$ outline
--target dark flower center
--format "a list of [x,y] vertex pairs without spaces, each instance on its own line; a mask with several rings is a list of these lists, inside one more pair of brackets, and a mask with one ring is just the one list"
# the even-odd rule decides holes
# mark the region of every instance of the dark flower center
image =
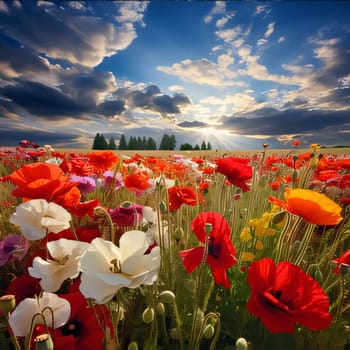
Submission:
[[73,321],[67,324],[63,327],[62,328],[62,334],[66,336],[72,335],[76,338],[78,338],[81,334],[81,327],[82,329],[80,322],[74,321],[73,319]]
[[215,238],[214,237],[210,237],[209,239],[208,248],[208,254],[214,257],[214,258],[218,258],[220,257],[221,247],[221,243],[214,243]]

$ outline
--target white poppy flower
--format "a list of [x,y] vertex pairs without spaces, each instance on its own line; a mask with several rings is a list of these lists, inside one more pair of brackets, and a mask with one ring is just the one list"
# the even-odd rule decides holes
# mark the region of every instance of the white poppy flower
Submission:
[[11,215],[10,222],[20,227],[22,233],[25,238],[32,241],[44,238],[47,231],[50,232],[57,233],[70,227],[71,215],[65,208],[53,202],[48,202],[43,199],[34,199],[29,201],[28,201],[21,204],[16,207],[16,212]]
[[119,247],[110,242],[97,237],[91,242],[90,246],[84,254],[81,260],[81,268],[82,272],[80,290],[85,297],[95,299],[97,303],[105,303],[112,299],[118,289],[124,287],[135,288],[142,284],[153,284],[157,278],[161,260],[159,247],[154,247],[149,254],[144,254],[147,250],[152,242],[147,233],[137,230],[133,230],[124,233],[121,237],[119,243]]
[[[45,319],[47,326],[51,327],[53,322],[53,328],[58,328],[64,325],[69,319],[71,309],[70,304],[66,299],[58,297],[56,294],[45,292],[44,291],[41,297],[31,298],[27,298],[20,302],[18,305],[10,315],[9,320],[9,324],[15,335],[20,337],[29,335],[33,316],[38,313],[42,313]],[[43,321],[42,317],[36,317],[33,324],[42,324]],[[53,321],[51,312],[48,308],[50,308],[53,312]]]
[[29,274],[33,277],[41,279],[40,284],[45,291],[52,292],[56,292],[67,278],[77,278],[80,272],[80,259],[89,246],[89,243],[62,238],[58,240],[49,242],[47,244],[48,250],[53,260],[45,260],[40,257],[35,257],[33,261],[33,267],[29,267],[28,270]]

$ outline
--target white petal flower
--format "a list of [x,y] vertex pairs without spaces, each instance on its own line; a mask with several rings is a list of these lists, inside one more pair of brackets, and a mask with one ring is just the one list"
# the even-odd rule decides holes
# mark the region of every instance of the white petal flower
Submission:
[[77,278],[80,272],[80,262],[82,254],[89,248],[89,243],[62,238],[58,240],[47,243],[48,250],[53,260],[45,260],[40,257],[36,257],[33,261],[33,267],[28,267],[29,274],[33,277],[41,279],[40,284],[45,291],[52,292],[56,292],[67,278]]
[[21,204],[16,207],[16,212],[11,215],[10,222],[19,226],[24,237],[29,240],[36,240],[44,238],[46,234],[46,231],[56,233],[61,231],[70,227],[71,214],[61,206],[55,203],[47,201],[43,199],[35,199],[28,201]]
[[157,278],[161,260],[159,247],[154,247],[149,254],[144,254],[147,250],[152,242],[146,232],[135,230],[124,233],[120,239],[118,247],[109,241],[106,241],[101,238],[95,238],[81,259],[81,268],[82,272],[80,290],[85,297],[95,299],[97,303],[105,303],[112,299],[118,289],[124,287],[135,288],[142,284],[152,284]]
[[[47,326],[51,327],[53,322],[53,328],[58,328],[64,325],[69,319],[71,308],[69,303],[66,299],[58,297],[56,294],[45,292],[44,291],[41,297],[31,298],[27,298],[20,302],[13,312],[10,315],[9,320],[9,324],[16,336],[25,336],[29,335],[31,325],[33,316],[38,313],[42,313],[45,319]],[[34,324],[43,323],[43,319],[40,317],[35,317]],[[51,312],[48,307],[53,311],[53,320]]]

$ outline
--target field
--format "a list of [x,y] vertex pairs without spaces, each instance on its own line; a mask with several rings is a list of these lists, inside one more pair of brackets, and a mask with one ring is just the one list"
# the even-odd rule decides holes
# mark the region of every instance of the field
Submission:
[[[157,150],[153,151],[145,150],[125,150],[121,151],[117,150],[115,151],[117,155],[124,156],[128,156],[132,157],[133,155],[138,154],[142,156],[152,156],[160,158],[166,158],[172,155],[177,154],[181,154],[188,158],[195,157],[202,157],[207,159],[211,159],[225,156],[229,155],[242,156],[251,156],[255,154],[260,154],[265,150],[261,149],[259,150],[225,150],[187,151],[182,151],[178,150],[172,151],[161,151]],[[308,152],[308,149],[293,149],[270,149],[266,148],[266,156],[274,154],[287,154],[291,152],[300,153]],[[320,153],[325,154],[350,154],[350,148],[345,147],[343,148],[325,148],[320,150]],[[60,151],[70,153],[87,153],[93,151],[90,149],[73,149],[57,148],[56,151]]]

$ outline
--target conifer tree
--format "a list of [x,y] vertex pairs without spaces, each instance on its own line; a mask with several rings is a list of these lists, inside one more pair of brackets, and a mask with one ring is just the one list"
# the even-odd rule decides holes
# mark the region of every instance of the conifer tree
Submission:
[[207,144],[207,150],[212,150],[212,147],[209,141]]
[[108,149],[111,150],[116,150],[117,148],[114,138],[110,138],[108,144]]
[[207,149],[205,141],[203,141],[201,146],[201,150],[206,150]]
[[128,148],[128,146],[125,135],[123,134],[122,134],[119,142],[119,146],[118,149],[121,150],[127,150]]

